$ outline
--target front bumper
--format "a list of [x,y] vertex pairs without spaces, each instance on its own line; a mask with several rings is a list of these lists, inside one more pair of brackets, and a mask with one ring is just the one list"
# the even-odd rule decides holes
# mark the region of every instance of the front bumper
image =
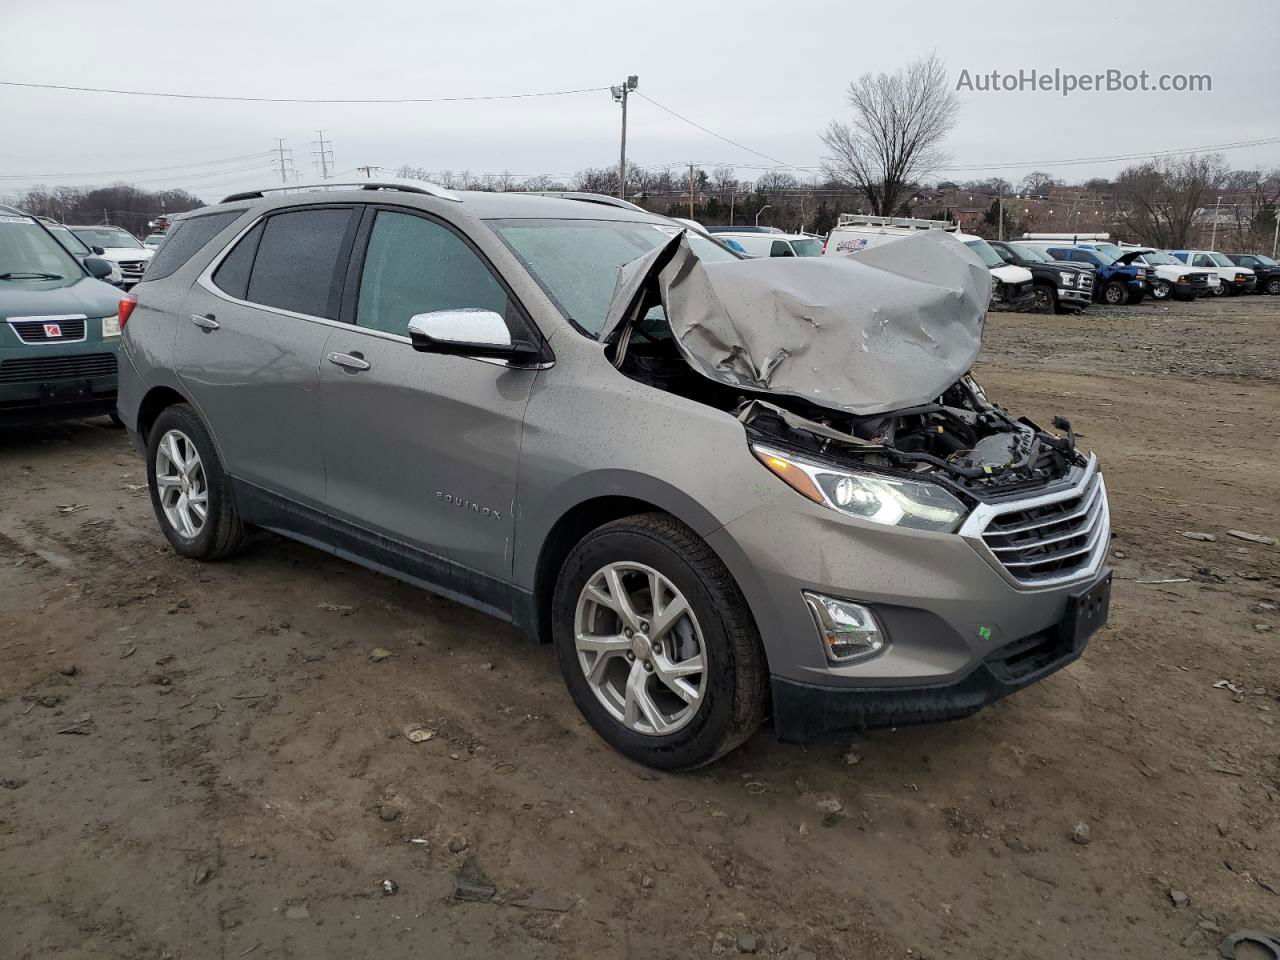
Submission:
[[1073,305],[1082,307],[1087,307],[1092,299],[1092,290],[1082,290],[1071,288],[1057,287],[1057,295],[1060,303],[1066,305]]
[[[798,736],[874,722],[907,722],[901,718],[936,719],[968,713],[1069,663],[1080,651],[1055,652],[1042,668],[992,684],[989,676],[1021,646],[1055,634],[1071,610],[1074,595],[1102,579],[1111,526],[1105,490],[1093,458],[1056,486],[1034,496],[979,506],[955,535],[884,526],[847,517],[784,489],[773,501],[734,520],[708,536],[708,542],[730,568],[751,608],[768,658],[781,734]],[[803,598],[804,590],[851,601],[871,608],[889,641],[882,652],[865,660],[831,664]],[[1029,529],[1060,522],[1087,524],[1076,543],[1056,529],[1045,531],[1043,543],[1079,556],[1079,561],[1056,570],[1040,567],[1039,552],[1025,553],[1021,535],[1011,542],[1006,531]],[[818,706],[803,705],[810,696]]]
[[78,342],[59,342],[43,344],[22,344],[8,331],[0,331],[5,340],[0,345],[0,415],[7,419],[40,419],[94,415],[115,410],[118,378],[118,337],[103,341],[94,325],[99,321],[90,320],[89,336]]
[[[1053,626],[999,647],[973,666],[963,677],[945,683],[894,687],[835,687],[794,681],[775,676],[771,680],[775,730],[780,741],[798,743],[811,741],[825,734],[890,726],[901,726],[960,719],[1041,680],[1076,660],[1104,620],[1110,593],[1112,571],[1105,567],[1090,584],[1073,594],[1073,598],[1093,597],[1088,607],[1069,606],[1069,614]],[[1092,622],[1080,622],[1080,616],[1090,617]]]

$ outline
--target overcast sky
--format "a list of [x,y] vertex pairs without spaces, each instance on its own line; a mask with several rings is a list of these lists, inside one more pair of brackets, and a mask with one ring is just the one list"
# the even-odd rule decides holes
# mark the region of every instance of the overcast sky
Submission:
[[[935,50],[952,74],[1027,70],[1212,75],[1212,93],[961,93],[961,117],[946,146],[957,169],[937,176],[959,180],[1001,175],[1014,182],[1034,168],[1071,180],[1114,175],[1124,162],[1062,166],[1048,162],[1280,137],[1280,10],[1274,0],[1077,3],[850,2],[584,3],[493,0],[472,3],[282,0],[116,4],[95,0],[0,0],[1,80],[237,96],[325,98],[468,96],[603,87],[638,73],[641,93],[730,139],[797,167],[817,167],[823,154],[818,132],[845,113],[844,88],[861,72],[890,71]],[[222,103],[0,87],[0,195],[37,182],[79,184],[124,180],[150,187],[187,187],[207,199],[273,179],[266,153],[283,136],[306,180],[315,178],[311,153],[318,128],[326,129],[339,173],[363,164],[567,176],[584,167],[617,164],[619,113],[608,92],[488,102],[389,105]],[[733,163],[752,180],[769,161],[691,127],[638,97],[630,107],[629,159],[644,165]],[[1280,143],[1224,152],[1235,167],[1280,167]],[[168,168],[149,174],[124,173],[139,168]],[[262,160],[214,162],[254,154]]]

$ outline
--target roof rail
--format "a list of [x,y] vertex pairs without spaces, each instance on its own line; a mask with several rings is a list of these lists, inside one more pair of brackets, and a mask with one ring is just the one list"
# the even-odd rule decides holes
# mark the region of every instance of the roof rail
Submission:
[[838,216],[838,226],[858,225],[865,226],[893,227],[924,230],[931,229],[939,229],[954,231],[958,229],[958,224],[950,221],[903,217],[892,217],[846,213]]
[[650,212],[629,201],[608,195],[589,192],[575,191],[519,191],[531,195],[568,199],[594,203],[645,213]]
[[30,216],[17,208],[6,204],[0,204],[0,213],[7,215],[13,215],[27,217]]
[[236,193],[224,197],[220,203],[263,198],[269,194],[313,191],[339,188],[367,190],[389,190],[428,195],[456,202],[462,202],[462,198],[454,192],[425,181],[390,178],[375,180],[339,181],[328,180],[310,184],[287,184],[276,187],[270,187]]

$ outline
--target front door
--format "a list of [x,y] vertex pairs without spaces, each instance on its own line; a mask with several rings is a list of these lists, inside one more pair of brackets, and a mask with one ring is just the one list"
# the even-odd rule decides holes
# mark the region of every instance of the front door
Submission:
[[324,501],[325,471],[318,395],[320,362],[337,311],[346,259],[344,252],[354,238],[353,207],[329,207],[286,211],[269,217],[255,225],[214,268],[191,288],[180,316],[176,346],[178,373],[214,437],[229,474],[270,491],[318,507]]
[[438,220],[416,213],[382,208],[366,213],[364,258],[352,265],[360,283],[354,305],[347,299],[350,323],[333,329],[325,346],[320,378],[328,479],[327,503],[330,514],[394,541],[378,548],[394,551],[404,546],[427,555],[424,579],[483,598],[486,584],[506,583],[510,576],[517,470],[524,412],[536,372],[493,361],[415,351],[407,335],[408,320],[416,314],[459,308],[490,309],[504,316],[516,307],[488,264],[461,235]]

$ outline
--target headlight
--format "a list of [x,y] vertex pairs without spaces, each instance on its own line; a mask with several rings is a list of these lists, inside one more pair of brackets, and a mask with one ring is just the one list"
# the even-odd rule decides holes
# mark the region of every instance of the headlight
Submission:
[[1071,287],[1075,286],[1076,274],[1070,272],[1062,271],[1060,274],[1061,284],[1066,287]]
[[835,467],[800,459],[788,453],[753,444],[752,452],[768,469],[803,496],[847,515],[881,524],[941,532],[954,532],[967,510],[956,497],[938,485],[930,482],[894,478],[868,473],[843,471]]
[[1188,277],[1184,275],[1182,275],[1177,278],[1176,282],[1182,284],[1180,283],[1185,283],[1189,282]]
[[121,331],[119,314],[103,317],[101,321],[103,338],[116,337],[120,336]]

